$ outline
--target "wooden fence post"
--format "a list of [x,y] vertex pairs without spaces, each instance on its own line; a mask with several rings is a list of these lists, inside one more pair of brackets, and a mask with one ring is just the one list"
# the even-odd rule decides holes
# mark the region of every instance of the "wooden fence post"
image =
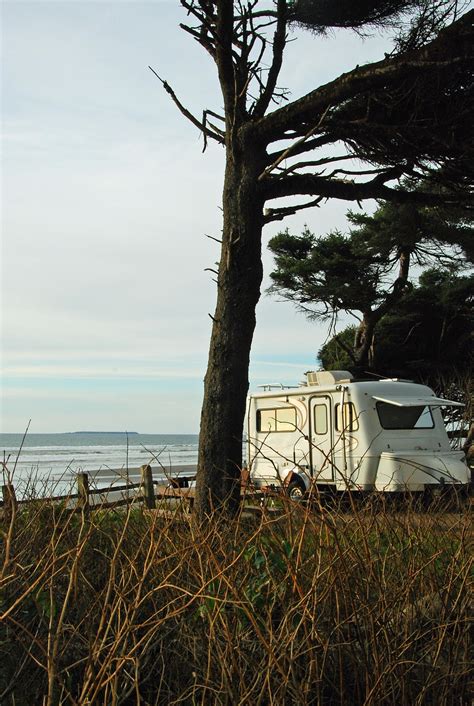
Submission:
[[3,510],[5,523],[9,524],[12,518],[16,514],[17,506],[17,501],[13,484],[8,482],[6,485],[2,485]]
[[153,482],[152,469],[150,465],[142,465],[140,469],[141,473],[141,491],[144,498],[145,504],[147,508],[152,509],[156,509],[155,495]]
[[79,473],[77,477],[77,490],[78,494],[77,507],[82,509],[84,513],[89,511],[89,479],[87,473]]

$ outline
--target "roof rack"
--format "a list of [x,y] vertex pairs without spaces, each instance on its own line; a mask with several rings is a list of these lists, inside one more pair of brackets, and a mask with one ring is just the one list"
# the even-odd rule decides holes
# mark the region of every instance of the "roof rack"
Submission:
[[265,391],[270,391],[274,389],[284,390],[285,389],[292,389],[298,386],[290,385],[286,385],[282,383],[265,383],[267,384],[262,384],[257,386],[258,388],[262,388],[264,392]]

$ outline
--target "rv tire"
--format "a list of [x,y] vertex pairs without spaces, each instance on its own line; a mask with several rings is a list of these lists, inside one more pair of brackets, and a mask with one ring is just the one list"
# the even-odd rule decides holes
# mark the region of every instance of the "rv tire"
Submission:
[[294,478],[287,487],[287,494],[289,498],[295,501],[301,501],[305,499],[306,493],[306,487],[303,481],[299,478]]

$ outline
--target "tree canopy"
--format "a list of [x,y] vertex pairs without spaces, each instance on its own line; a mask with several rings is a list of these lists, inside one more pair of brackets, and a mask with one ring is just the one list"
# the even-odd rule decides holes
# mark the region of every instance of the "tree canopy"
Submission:
[[413,269],[428,268],[437,265],[440,276],[461,270],[473,261],[473,231],[471,217],[460,209],[419,206],[410,203],[399,205],[384,203],[371,215],[349,211],[348,220],[352,227],[346,235],[336,231],[322,236],[313,235],[307,227],[301,236],[291,235],[287,230],[270,239],[269,248],[274,253],[276,269],[270,274],[273,283],[270,291],[294,303],[311,319],[330,319],[333,327],[340,313],[351,313],[359,318],[360,323],[354,330],[354,340],[350,344],[342,338],[340,343],[351,359],[351,366],[367,368],[373,365],[373,346],[376,327],[400,302],[406,300],[412,289]]
[[[374,351],[374,368],[379,374],[420,379],[434,379],[441,373],[447,373],[453,369],[466,372],[472,369],[473,359],[474,305],[474,277],[471,273],[462,275],[433,267],[422,274],[419,281],[410,291],[380,322],[376,333]],[[329,368],[352,367],[353,363],[347,351],[352,344],[356,326],[348,326],[342,332],[322,346],[317,354],[323,366]]]
[[414,287],[382,321],[377,336],[375,359],[377,366],[392,374],[420,377],[429,376],[455,368],[466,370],[472,367],[474,349],[473,345],[474,321],[474,278],[472,274],[461,275],[444,270],[434,268],[428,270],[421,275],[418,286]]

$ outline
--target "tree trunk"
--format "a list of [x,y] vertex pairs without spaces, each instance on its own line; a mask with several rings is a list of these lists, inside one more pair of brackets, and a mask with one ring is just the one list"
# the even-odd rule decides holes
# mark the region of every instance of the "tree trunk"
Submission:
[[356,330],[354,345],[354,351],[356,360],[355,373],[362,375],[372,366],[372,351],[373,339],[376,325],[379,319],[375,316],[373,311],[365,311],[362,320]]
[[240,475],[242,464],[242,436],[248,386],[248,371],[251,345],[255,326],[255,309],[260,296],[260,288],[262,280],[261,239],[263,224],[263,199],[259,194],[257,178],[263,169],[264,149],[252,143],[250,131],[242,128],[229,139],[223,197],[223,236],[218,278],[217,301],[213,323],[201,416],[195,510],[198,519],[205,519],[213,510],[225,508],[232,512],[237,509],[240,498]]
[[398,276],[393,285],[392,290],[385,298],[383,302],[375,309],[371,309],[363,312],[363,318],[356,331],[354,345],[354,351],[357,362],[356,369],[356,374],[362,374],[373,367],[374,359],[374,338],[376,326],[386,313],[392,309],[402,298],[407,286],[411,254],[411,248],[406,246],[401,246],[399,254],[399,269]]

